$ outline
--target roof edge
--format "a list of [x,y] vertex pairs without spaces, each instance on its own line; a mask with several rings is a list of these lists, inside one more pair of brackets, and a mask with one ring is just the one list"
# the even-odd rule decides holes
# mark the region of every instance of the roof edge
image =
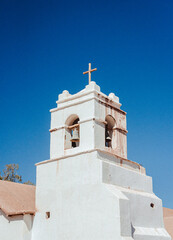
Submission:
[[9,217],[19,215],[27,215],[27,214],[31,215],[35,215],[36,211],[37,210],[33,211],[28,210],[30,211],[23,211],[13,212],[9,212],[2,208],[0,208],[0,210],[2,210],[4,214],[5,212],[5,215]]

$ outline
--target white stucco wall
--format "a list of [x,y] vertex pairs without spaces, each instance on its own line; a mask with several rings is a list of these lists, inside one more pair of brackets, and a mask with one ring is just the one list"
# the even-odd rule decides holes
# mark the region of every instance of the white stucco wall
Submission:
[[0,209],[0,239],[5,240],[31,240],[31,232],[32,228],[33,216],[29,215],[24,215],[26,216],[21,215],[17,216],[7,217]]
[[114,150],[116,154],[122,157],[127,158],[127,149],[126,132],[121,132],[126,130],[126,113],[120,109],[120,104],[99,91],[101,89],[92,81],[91,84],[87,85],[85,89],[75,95],[69,96],[65,93],[64,94],[60,94],[59,99],[57,102],[57,108],[51,110],[51,126],[50,133],[51,131],[50,157],[51,159],[59,157],[65,154],[64,151],[65,147],[65,128],[67,127],[66,122],[69,117],[76,114],[79,118],[80,130],[80,148],[76,149],[79,152],[89,150],[96,148],[105,148],[105,120],[106,116],[111,115],[115,120],[115,127],[114,131],[116,136],[113,142],[115,146]]
[[[152,178],[145,175],[145,169],[137,163],[127,160],[126,127],[126,114],[120,108],[119,99],[112,94],[108,97],[100,92],[99,87],[92,81],[90,85],[76,95],[70,95],[66,90],[59,96],[58,107],[51,111],[51,135],[50,160],[45,161],[37,164],[36,201],[37,212],[33,222],[32,240],[119,240],[171,240],[163,226],[162,201],[154,195],[152,187]],[[66,121],[73,113],[79,117],[80,131],[80,142],[79,147],[70,149],[65,149],[65,142]],[[105,147],[105,119],[107,115],[111,115],[115,119],[114,134],[115,149],[110,149]],[[50,218],[46,218],[46,212],[50,212]],[[151,203],[154,204],[151,208]]]
[[[126,167],[119,166],[115,163],[107,161],[108,157],[104,154],[105,162],[96,151],[86,153],[64,158],[37,166],[37,177],[36,206],[38,210],[34,220],[33,236],[33,240],[43,239],[56,240],[73,240],[82,239],[91,240],[122,239],[127,238],[159,240],[166,239],[170,239],[163,226],[162,207],[162,201],[154,195],[152,191],[152,178]],[[50,219],[46,218],[46,211],[50,211]],[[154,209],[149,205],[154,202]]]

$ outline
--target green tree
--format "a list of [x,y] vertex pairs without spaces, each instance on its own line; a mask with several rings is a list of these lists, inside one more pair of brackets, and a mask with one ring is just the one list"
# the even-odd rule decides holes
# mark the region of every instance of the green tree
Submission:
[[[18,174],[19,166],[18,164],[9,164],[5,165],[5,170],[4,168],[1,175],[1,171],[0,174],[0,180],[15,182],[22,183],[22,179],[22,176]],[[29,181],[23,183],[24,184],[30,185],[34,185],[31,181],[27,180]]]
[[19,165],[17,164],[8,164],[5,166],[5,170],[4,168],[2,175],[0,172],[0,180],[8,181],[17,182],[22,182],[22,178],[21,175],[18,174]]

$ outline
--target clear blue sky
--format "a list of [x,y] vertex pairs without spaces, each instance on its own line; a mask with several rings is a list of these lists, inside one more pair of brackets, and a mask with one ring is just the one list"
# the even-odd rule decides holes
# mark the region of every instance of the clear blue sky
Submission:
[[84,88],[87,83],[87,75],[83,76],[82,72],[87,70],[89,61],[93,67],[97,67],[98,71],[93,74],[93,78],[106,94],[113,92],[119,97],[122,104],[122,109],[127,112],[128,142],[128,159],[139,162],[146,168],[147,174],[153,176],[154,192],[163,199],[163,205],[173,209],[173,98],[172,94],[173,90],[173,0],[144,0],[64,1],[42,0],[26,1],[0,0],[0,7],[0,96],[1,110],[0,123],[1,127],[0,134],[0,169],[4,168],[5,164],[12,163],[18,163],[24,181],[30,180],[35,182],[35,163],[49,158],[49,139],[50,117],[49,109],[54,108],[59,93],[66,89],[73,94]]

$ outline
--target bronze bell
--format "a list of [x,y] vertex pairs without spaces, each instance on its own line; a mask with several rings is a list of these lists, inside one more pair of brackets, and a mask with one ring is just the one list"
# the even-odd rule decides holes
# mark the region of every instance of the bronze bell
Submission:
[[111,142],[112,140],[110,136],[109,131],[106,131],[106,142]]
[[74,128],[72,132],[72,136],[70,141],[75,142],[79,142],[79,130],[76,128]]

